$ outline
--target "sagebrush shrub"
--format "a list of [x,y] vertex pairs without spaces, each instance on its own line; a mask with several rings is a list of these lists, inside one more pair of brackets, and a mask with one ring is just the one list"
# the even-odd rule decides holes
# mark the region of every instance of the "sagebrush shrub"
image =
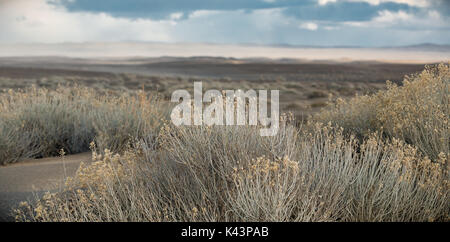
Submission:
[[[75,177],[68,179],[65,189],[56,193],[48,193],[34,204],[23,203],[16,213],[18,221],[295,221],[449,221],[449,216],[448,127],[449,111],[448,100],[449,65],[440,65],[436,67],[428,67],[420,74],[406,78],[402,88],[389,84],[387,91],[355,98],[349,101],[339,101],[335,106],[316,115],[315,120],[301,127],[294,126],[290,116],[282,116],[279,132],[274,137],[260,137],[258,126],[173,126],[167,119],[167,109],[161,108],[145,95],[118,97],[85,98],[93,108],[89,109],[77,102],[67,103],[65,98],[55,99],[51,96],[39,94],[37,100],[50,108],[39,110],[58,110],[61,103],[84,114],[75,117],[83,121],[86,113],[87,127],[94,129],[93,164],[81,166]],[[2,114],[0,147],[12,147],[1,155],[16,158],[18,154],[29,155],[29,150],[14,146],[18,141],[38,151],[52,146],[41,147],[26,135],[16,134],[22,127],[18,121],[26,107],[18,101],[16,114],[9,96],[2,99]],[[37,111],[26,120],[37,127],[43,123]],[[59,111],[58,120],[71,115],[65,111]],[[5,128],[9,124],[13,129]]]
[[95,162],[89,166],[83,166],[74,178],[69,180],[68,189],[59,193],[47,195],[35,205],[25,204],[17,211],[17,220],[48,221],[436,221],[448,221],[449,206],[448,171],[443,161],[433,163],[414,148],[399,140],[385,141],[377,134],[373,134],[361,143],[355,138],[346,139],[341,129],[317,124],[313,131],[298,129],[290,125],[283,125],[276,137],[261,137],[254,127],[177,127],[166,125],[160,135],[160,146],[142,142],[121,156],[106,152],[104,156],[93,155]]
[[448,157],[449,153],[449,139],[450,99],[449,95],[450,87],[450,69],[448,64],[441,64],[436,66],[429,66],[420,74],[406,76],[402,86],[397,86],[388,82],[388,90],[379,92],[373,95],[358,96],[347,101],[341,99],[332,107],[324,110],[313,116],[314,120],[326,123],[330,122],[334,125],[344,128],[346,132],[363,137],[371,132],[380,131],[389,137],[395,137],[415,146],[424,154],[434,160],[442,153]]
[[3,164],[14,162],[20,159],[35,157],[44,157],[58,155],[60,148],[69,154],[89,151],[89,143],[94,140],[102,150],[107,148],[117,152],[123,150],[127,143],[143,137],[156,136],[162,119],[168,116],[168,110],[167,105],[162,105],[155,96],[150,96],[143,93],[101,94],[90,88],[75,86],[61,86],[54,90],[33,87],[22,91],[10,90],[0,96],[0,160]]

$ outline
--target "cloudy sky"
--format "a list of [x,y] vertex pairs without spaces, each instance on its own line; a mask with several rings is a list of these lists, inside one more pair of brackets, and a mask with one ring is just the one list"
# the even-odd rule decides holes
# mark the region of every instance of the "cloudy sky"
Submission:
[[258,44],[279,44],[329,46],[385,46],[410,45],[422,43],[450,44],[450,0],[0,0],[0,43],[37,43],[131,41],[220,43],[233,44],[241,43]]

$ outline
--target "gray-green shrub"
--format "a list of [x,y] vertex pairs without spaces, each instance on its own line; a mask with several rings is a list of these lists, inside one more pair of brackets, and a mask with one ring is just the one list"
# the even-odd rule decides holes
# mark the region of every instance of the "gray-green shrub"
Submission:
[[0,162],[4,164],[14,162],[20,159],[53,156],[59,154],[60,149],[64,149],[66,153],[70,154],[88,151],[90,142],[96,141],[98,147],[103,149],[108,148],[118,152],[124,149],[130,140],[157,135],[162,118],[168,115],[167,107],[157,100],[156,96],[149,96],[142,92],[134,93],[110,94],[100,94],[90,88],[75,86],[61,86],[54,90],[34,87],[20,91],[10,91],[0,95]]

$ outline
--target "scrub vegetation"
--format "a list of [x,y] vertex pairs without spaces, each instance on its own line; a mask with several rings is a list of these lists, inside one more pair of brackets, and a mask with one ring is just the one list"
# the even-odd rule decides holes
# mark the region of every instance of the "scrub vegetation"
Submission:
[[[171,109],[163,100],[144,92],[119,92],[114,94],[96,91],[92,88],[62,86],[55,91],[39,88],[5,92],[0,96],[0,160],[7,163],[30,157],[40,157],[92,150],[92,163],[82,165],[75,176],[67,179],[65,187],[59,192],[46,194],[40,199],[31,203],[22,203],[15,211],[17,221],[449,221],[449,120],[450,116],[449,97],[450,71],[448,63],[427,67],[423,72],[406,77],[401,86],[388,83],[387,89],[368,95],[360,95],[350,99],[339,99],[310,117],[306,123],[299,124],[291,113],[282,115],[279,132],[275,136],[261,137],[258,126],[174,126],[168,118]],[[324,93],[310,93],[310,98],[324,97]]]

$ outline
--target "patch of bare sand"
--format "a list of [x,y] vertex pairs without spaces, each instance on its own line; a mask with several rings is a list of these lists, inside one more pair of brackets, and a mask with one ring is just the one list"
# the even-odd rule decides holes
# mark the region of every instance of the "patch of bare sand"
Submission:
[[91,153],[87,152],[82,154],[68,155],[63,158],[59,157],[55,157],[39,159],[32,159],[21,161],[21,162],[5,166],[0,166],[0,221],[10,221],[13,219],[10,213],[12,208],[17,205],[22,201],[26,201],[31,199],[35,196],[40,196],[47,191],[55,191],[62,187],[66,178],[75,174],[81,162],[91,162]]

